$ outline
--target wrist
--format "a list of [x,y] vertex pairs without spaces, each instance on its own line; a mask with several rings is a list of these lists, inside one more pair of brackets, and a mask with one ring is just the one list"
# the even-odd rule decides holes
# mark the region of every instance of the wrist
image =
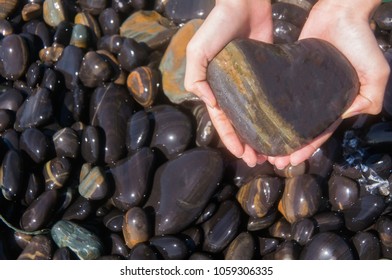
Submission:
[[[233,38],[238,37],[243,37],[267,41],[272,41],[272,15],[271,0],[216,0],[216,10],[225,17],[229,17],[232,25],[236,25],[235,32],[232,36]],[[267,36],[268,38],[264,36],[267,32],[267,30],[271,30],[271,36]]]
[[221,0],[216,0],[216,6],[226,6],[232,8],[230,9],[235,9],[239,12],[241,12],[252,11],[252,9],[257,8],[257,9],[261,7],[267,7],[271,6],[271,0]]
[[344,14],[344,16],[351,15],[363,17],[370,18],[375,10],[382,2],[382,0],[343,0],[345,1],[339,0],[319,0],[314,7],[317,9],[320,8],[325,11],[332,13],[339,14]]

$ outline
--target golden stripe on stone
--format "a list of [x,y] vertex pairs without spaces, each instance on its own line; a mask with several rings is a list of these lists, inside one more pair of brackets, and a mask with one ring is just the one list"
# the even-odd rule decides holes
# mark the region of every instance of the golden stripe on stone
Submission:
[[[292,145],[294,140],[300,137],[279,115],[270,104],[265,95],[265,90],[254,75],[253,69],[246,63],[237,64],[237,61],[247,61],[245,54],[239,49],[235,43],[229,43],[217,56],[217,63],[221,69],[227,69],[227,73],[231,80],[227,81],[233,83],[233,86],[238,88],[244,99],[249,99],[248,102],[239,102],[238,106],[242,106],[247,105],[246,110],[249,114],[252,123],[257,123],[261,119],[268,119],[269,123],[273,125],[273,127],[253,125],[257,134],[265,136],[270,138],[264,142],[270,144],[270,148],[274,143],[274,133],[271,131],[278,129],[282,132],[282,136],[285,142],[288,146]],[[254,95],[248,93],[250,92],[257,93]],[[244,79],[245,75],[249,78]]]
[[219,105],[226,114],[244,143],[248,144],[259,153],[272,156],[289,154],[309,143],[323,132],[340,117],[343,112],[351,105],[358,92],[359,84],[357,75],[354,69],[347,59],[335,48],[325,41],[309,38],[290,44],[284,44],[274,45],[250,39],[237,39],[228,44],[208,65],[207,74],[207,79]]

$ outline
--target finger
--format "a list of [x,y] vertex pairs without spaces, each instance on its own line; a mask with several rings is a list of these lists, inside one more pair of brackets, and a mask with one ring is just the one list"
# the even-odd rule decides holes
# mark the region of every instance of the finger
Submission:
[[249,145],[245,144],[244,147],[244,152],[242,156],[241,157],[244,161],[249,167],[254,167],[257,163],[257,157],[256,153],[253,148],[252,149]]
[[[212,9],[209,15],[191,39],[187,46],[186,53],[186,68],[184,82],[185,89],[195,94],[211,107],[216,106],[216,101],[214,95],[211,90],[206,81],[207,68],[208,64],[216,55],[221,50],[234,38],[238,36],[240,26],[234,26],[233,24],[239,25],[240,23],[237,22],[233,23],[232,18],[227,16],[228,10],[224,5],[219,5]],[[224,26],[231,26],[224,32],[222,32],[221,27]]]
[[262,164],[267,161],[267,156],[259,154],[257,154],[257,164]]
[[268,156],[267,159],[273,166],[275,163],[276,157],[270,156]]
[[[371,57],[371,60],[367,59],[367,63],[363,63],[356,61],[352,58],[354,67],[357,71],[360,83],[360,89],[358,98],[356,98],[355,105],[359,107],[354,111],[359,111],[360,113],[377,114],[381,112],[382,108],[385,90],[389,77],[390,71],[390,67],[378,45],[375,37],[369,35],[369,45],[363,46],[367,49],[362,51],[362,57]],[[369,29],[368,32],[373,35]]]
[[217,102],[215,96],[210,87],[208,83],[208,82],[205,81],[195,82],[194,84],[192,92],[198,96],[203,102],[211,108],[213,108],[217,106]]
[[386,75],[387,72],[389,77],[389,69],[385,69],[387,70],[382,70],[385,74],[380,74],[381,76],[369,82],[371,84],[365,84],[361,85],[360,93],[356,98],[353,103],[348,109],[342,116],[344,118],[348,118],[360,114],[372,114],[374,115],[380,113],[382,109],[383,102],[386,85],[388,80],[381,75]]
[[274,164],[275,165],[277,169],[281,170],[283,169],[290,164],[290,156],[278,156],[280,157],[276,157]]
[[[290,163],[293,167],[294,166],[298,165],[306,160],[311,157],[311,156],[323,143],[311,143],[297,151],[290,155]],[[328,138],[327,136],[324,140],[324,143]]]
[[[206,80],[206,74],[208,62],[206,57],[201,52],[192,52],[191,46],[190,48],[187,48],[186,65],[185,75],[184,82],[184,86],[186,90],[193,93],[205,102],[208,106],[212,107],[216,107],[216,100],[212,91]],[[189,55],[189,51],[194,53],[190,54]]]
[[311,157],[315,151],[325,143],[331,136],[340,124],[342,120],[340,119],[336,121],[329,127],[318,137],[316,138],[310,143],[304,147],[295,152],[290,155],[290,163],[291,165],[295,166],[301,163]]
[[235,156],[239,159],[244,153],[244,147],[236,133],[234,129],[224,112],[218,107],[210,108],[212,107],[207,107],[211,120],[219,135],[223,143],[229,151]]

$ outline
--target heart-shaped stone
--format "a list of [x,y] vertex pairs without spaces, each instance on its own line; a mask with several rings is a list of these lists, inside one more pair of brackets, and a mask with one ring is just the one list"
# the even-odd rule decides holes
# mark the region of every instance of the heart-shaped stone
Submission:
[[248,39],[237,39],[229,43],[210,63],[207,70],[207,79],[215,95],[219,105],[231,121],[239,136],[259,153],[273,156],[289,154],[307,144],[324,131],[351,105],[359,90],[359,82],[356,72],[345,56],[329,43],[320,39],[309,38],[290,44],[270,44]]

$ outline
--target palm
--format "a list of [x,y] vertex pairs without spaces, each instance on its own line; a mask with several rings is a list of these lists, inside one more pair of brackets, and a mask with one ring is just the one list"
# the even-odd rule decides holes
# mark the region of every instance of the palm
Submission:
[[[332,15],[321,8],[315,6],[306,23],[299,38],[302,39],[311,37],[322,39],[328,41],[344,54],[354,67],[358,75],[360,83],[360,90],[358,95],[351,107],[342,115],[342,119],[362,113],[376,114],[380,112],[385,88],[389,73],[389,68],[372,32],[366,17],[356,17],[336,15]],[[278,166],[283,167],[290,163],[295,165],[309,158],[313,153],[317,149],[329,138],[339,125],[341,120],[338,120],[321,135],[308,145],[288,156],[280,157],[269,157],[269,161]]]
[[[224,48],[227,43],[236,38],[250,38],[267,42],[272,42],[272,22],[270,1],[234,1],[236,9],[231,6],[228,0],[221,4],[217,2],[216,6],[187,46],[187,64],[185,80],[185,88],[200,97],[208,105],[208,111],[212,121],[223,143],[232,154],[243,159],[248,165],[253,166],[258,162],[264,161],[265,157],[257,154],[251,147],[241,142],[229,120],[223,111],[217,106],[215,98],[206,80],[206,75],[207,65],[220,50]],[[241,13],[237,13],[240,9]],[[232,18],[236,18],[235,22]]]

